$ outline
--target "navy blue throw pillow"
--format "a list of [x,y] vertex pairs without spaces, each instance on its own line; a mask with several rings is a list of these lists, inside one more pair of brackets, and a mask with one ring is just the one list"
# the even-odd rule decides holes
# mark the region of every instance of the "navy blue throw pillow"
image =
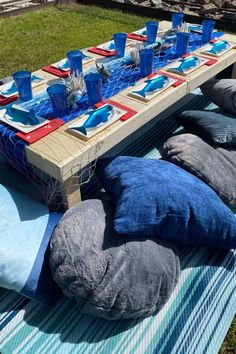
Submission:
[[231,248],[236,248],[236,219],[231,210],[224,204],[213,190],[197,178],[174,164],[165,161],[130,157],[118,157],[107,164],[102,161],[98,162],[98,172],[104,182],[107,189],[111,194],[113,200],[116,204],[114,226],[117,233],[133,236],[137,235],[145,237],[156,237],[162,239],[174,241],[180,244],[185,245]]
[[176,118],[185,129],[189,132],[197,135],[207,140],[211,143],[222,146],[223,147],[236,148],[236,116],[222,114],[208,111],[191,110],[189,111],[184,111]]

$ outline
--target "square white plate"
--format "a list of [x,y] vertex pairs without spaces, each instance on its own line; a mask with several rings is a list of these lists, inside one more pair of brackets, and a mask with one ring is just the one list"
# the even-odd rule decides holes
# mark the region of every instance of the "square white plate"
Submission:
[[[52,66],[59,69],[64,71],[68,71],[70,69],[69,64],[69,62],[67,58],[65,58],[51,65]],[[83,58],[83,64],[85,64],[94,60],[94,58],[86,55],[84,54],[85,56]]]
[[113,52],[115,50],[114,41],[112,40],[110,41],[105,43],[101,45],[98,45],[96,48],[104,50],[108,52]]
[[157,96],[161,93],[166,90],[177,81],[177,79],[171,78],[168,77],[168,80],[166,84],[163,88],[155,90],[156,91],[146,93],[144,98],[141,94],[137,93],[141,91],[142,91],[148,83],[147,81],[151,82],[150,81],[162,76],[164,75],[157,74],[150,79],[147,78],[144,82],[136,86],[129,91],[128,96],[130,96],[142,101],[147,102],[148,102]]
[[[7,114],[6,113],[7,110],[5,109],[1,109],[0,112],[0,121],[1,121],[7,124],[24,133],[28,133],[39,128],[40,127],[48,123],[50,121],[48,120],[38,116],[37,118],[39,119],[40,123],[35,125],[27,125],[20,122],[13,121],[9,115]],[[13,107],[16,107],[21,110],[26,111],[25,109],[20,107],[16,105],[13,105]]]
[[[69,69],[69,64],[68,59],[65,58],[61,60],[51,65],[51,66],[64,71],[68,71],[70,68]],[[68,66],[67,64],[68,62]]]
[[[18,94],[18,91],[15,84],[14,80],[13,80],[9,82],[0,86],[0,95],[4,96],[5,97],[10,97],[14,95]],[[33,80],[32,81],[32,86],[33,88],[38,86],[42,84],[46,81],[45,79],[40,77],[37,75],[32,75]],[[7,93],[7,92],[12,86],[13,84],[14,86],[14,91],[10,93]]]
[[[201,34],[202,32],[202,25],[194,24],[188,24],[187,27],[189,31]],[[217,29],[213,29],[212,33],[218,32],[217,31]]]
[[88,135],[85,135],[81,132],[74,129],[72,128],[77,127],[81,127],[89,117],[88,113],[89,113],[93,111],[96,111],[96,109],[92,109],[86,114],[85,114],[81,116],[77,119],[70,125],[68,127],[68,132],[83,139],[83,140],[87,140],[95,135],[119,119],[124,115],[128,112],[109,103],[102,106],[98,108],[98,109],[108,105],[112,105],[113,109],[111,112],[107,122],[103,123],[100,124],[93,128],[86,128],[87,134]]
[[[113,40],[110,41],[105,43],[101,45],[98,45],[96,48],[103,50],[109,53],[109,52],[113,52],[115,51],[114,42]],[[131,39],[127,38],[126,43],[126,47],[127,47],[133,44],[134,42],[135,44],[135,41]],[[109,47],[112,46],[112,48]]]
[[183,70],[183,71],[178,70],[178,69],[182,62],[183,61],[179,60],[173,63],[168,67],[167,71],[168,71],[172,72],[176,74],[185,76],[191,73],[202,66],[207,62],[210,60],[208,59],[203,58],[196,56],[198,55],[193,55],[185,58],[187,59],[192,57],[196,57],[198,59],[198,63],[196,66],[184,69]]
[[201,53],[215,57],[219,57],[221,56],[230,50],[235,46],[235,44],[230,42],[226,42],[228,43],[228,47],[225,49],[216,53],[212,53],[208,51],[212,49],[214,43],[212,44],[210,44],[205,47],[204,48],[201,52]]
[[[136,31],[135,31],[131,33],[139,35],[143,36],[146,36],[147,32],[146,34],[146,27],[145,27],[143,28],[142,28]],[[160,27],[160,29],[158,26],[158,32],[156,33],[160,34],[165,32],[166,30]]]

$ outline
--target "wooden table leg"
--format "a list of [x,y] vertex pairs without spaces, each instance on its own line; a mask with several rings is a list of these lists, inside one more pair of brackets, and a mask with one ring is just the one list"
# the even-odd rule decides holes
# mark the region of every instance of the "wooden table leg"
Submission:
[[77,176],[73,176],[71,177],[62,183],[60,187],[62,200],[64,209],[66,210],[73,206],[79,202],[81,201],[81,195],[80,190],[79,177]]
[[234,79],[236,79],[236,63],[234,64],[233,65],[232,74],[231,78]]

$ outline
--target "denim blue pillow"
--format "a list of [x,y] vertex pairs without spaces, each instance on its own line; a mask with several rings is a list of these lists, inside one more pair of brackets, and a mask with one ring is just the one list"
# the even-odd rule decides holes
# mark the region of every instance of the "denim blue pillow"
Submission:
[[0,287],[14,290],[27,297],[45,304],[53,303],[55,295],[55,286],[51,273],[47,255],[47,250],[51,235],[61,216],[59,213],[50,213],[48,207],[38,202],[15,190],[0,184],[0,238],[1,242],[0,251]]
[[146,237],[156,237],[177,242],[184,245],[236,248],[236,219],[231,210],[224,204],[213,190],[197,178],[179,167],[165,161],[130,157],[118,157],[110,162],[102,160],[98,163],[98,172],[104,182],[107,189],[111,194],[113,200],[116,204],[116,210],[114,222],[115,231],[120,234],[138,235]]

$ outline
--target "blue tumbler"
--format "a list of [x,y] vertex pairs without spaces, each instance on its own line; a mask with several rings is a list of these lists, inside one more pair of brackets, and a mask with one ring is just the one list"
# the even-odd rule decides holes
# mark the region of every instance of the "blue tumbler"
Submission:
[[147,40],[146,40],[148,44],[152,44],[156,42],[156,38],[158,29],[158,22],[154,21],[149,21],[147,22],[146,23],[146,28],[147,36]]
[[190,34],[189,32],[177,32],[176,37],[176,56],[179,57],[180,57],[187,53],[188,45]]
[[126,44],[127,34],[125,33],[117,33],[113,35],[114,41],[114,42],[116,54],[117,57],[120,58],[124,56],[125,52],[125,48]]
[[182,26],[183,22],[184,14],[180,13],[173,13],[172,16],[172,28],[175,29]]
[[202,43],[206,43],[210,41],[212,37],[212,33],[214,28],[215,22],[215,21],[207,19],[202,21],[202,36],[201,41]]
[[85,82],[87,91],[88,99],[89,106],[92,106],[97,103],[102,101],[102,78],[100,74],[95,73],[91,73],[86,75],[85,76],[84,78]]
[[65,116],[68,112],[67,96],[66,87],[65,85],[61,84],[57,84],[50,86],[47,88],[47,92],[50,98],[54,113],[56,116],[61,117]]
[[31,73],[32,72],[28,71],[22,70],[24,71],[19,71],[14,73],[13,76],[13,78],[17,87],[19,95],[20,100],[23,101],[27,101],[31,100],[33,96],[32,92]]
[[142,77],[145,77],[151,74],[152,72],[153,66],[154,52],[152,48],[147,48],[139,51],[140,61],[140,73]]
[[77,77],[82,73],[82,64],[83,54],[81,51],[77,50],[72,50],[74,51],[69,51],[67,54],[67,59],[68,57],[70,68],[70,73]]

